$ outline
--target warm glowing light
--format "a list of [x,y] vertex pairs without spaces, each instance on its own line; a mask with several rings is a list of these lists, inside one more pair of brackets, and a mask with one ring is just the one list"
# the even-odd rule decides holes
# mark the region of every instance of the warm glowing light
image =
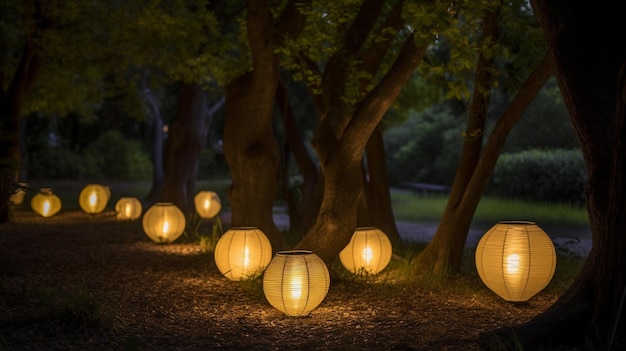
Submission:
[[261,274],[272,258],[272,249],[270,241],[262,231],[256,227],[233,227],[226,231],[218,241],[215,247],[214,256],[217,267],[222,274],[229,279],[237,281],[254,278]]
[[103,211],[107,205],[110,198],[110,189],[106,186],[98,184],[89,184],[83,188],[79,196],[79,204],[82,209],[87,213],[91,214],[95,214],[99,213]]
[[142,207],[141,203],[137,198],[131,197],[121,197],[115,205],[115,209],[117,213],[117,219],[122,220],[134,220],[140,217],[142,212]]
[[330,283],[329,272],[323,260],[312,252],[307,250],[294,250],[290,251],[279,251],[267,267],[263,275],[263,288],[264,294],[269,303],[275,308],[290,316],[303,316],[308,314],[320,304],[327,295]]
[[506,270],[508,274],[515,274],[519,273],[520,267],[520,256],[517,254],[512,254],[507,257],[506,262]]
[[49,216],[50,210],[51,212],[51,207],[50,200],[46,199],[43,204],[43,210],[42,208],[43,216],[45,217]]
[[392,253],[392,248],[391,243],[385,233],[374,227],[361,227],[356,229],[348,245],[340,252],[339,256],[340,260],[344,267],[353,273],[362,273],[375,274],[380,272],[387,266],[391,259]]
[[54,215],[61,210],[61,202],[59,198],[52,192],[51,188],[42,188],[39,193],[33,196],[31,203],[31,207],[35,212],[44,217],[50,217]]
[[546,287],[553,277],[556,265],[556,253],[551,239],[539,226],[532,222],[522,221],[505,221],[497,224],[484,234],[478,244],[475,257],[476,267],[480,278],[487,287],[502,298],[508,301],[527,301]]
[[177,239],[185,230],[186,222],[185,218],[182,212],[178,207],[171,203],[157,203],[147,210],[142,220],[143,229],[147,236],[157,243],[170,243]]
[[216,192],[210,191],[200,191],[194,198],[194,203],[196,211],[200,217],[205,218],[213,218],[218,214],[221,209],[221,201],[219,197]]

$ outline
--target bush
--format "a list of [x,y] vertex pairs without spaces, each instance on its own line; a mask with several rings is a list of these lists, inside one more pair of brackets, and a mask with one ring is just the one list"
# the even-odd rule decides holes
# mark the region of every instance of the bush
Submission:
[[149,154],[143,150],[140,144],[136,141],[126,140],[121,132],[116,130],[109,130],[103,134],[91,144],[88,146],[83,158],[94,164],[94,169],[89,172],[88,176],[93,177],[99,174],[108,179],[117,180],[141,180],[150,179],[152,172],[152,165]]
[[543,150],[533,149],[516,153],[501,155],[494,170],[489,188],[489,194],[497,196],[551,202],[566,202],[574,204],[583,204],[585,199],[586,170],[580,150]]

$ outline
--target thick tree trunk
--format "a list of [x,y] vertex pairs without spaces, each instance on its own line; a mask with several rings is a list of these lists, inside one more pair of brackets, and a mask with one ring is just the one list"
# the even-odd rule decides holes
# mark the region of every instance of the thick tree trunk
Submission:
[[[525,349],[537,349],[559,346],[572,346],[601,350],[617,350],[626,348],[626,315],[624,304],[626,289],[626,221],[626,110],[624,104],[626,100],[626,49],[622,36],[626,29],[621,14],[608,4],[582,1],[543,1],[533,0],[532,5],[548,42],[549,51],[554,63],[556,77],[580,142],[588,173],[587,202],[593,245],[580,273],[570,288],[546,311],[524,324],[480,335],[484,347],[489,350],[496,342],[511,349],[516,345]],[[594,50],[581,51],[580,42],[593,43]]]
[[267,1],[249,1],[247,19],[249,41],[253,58],[253,70],[226,85],[226,95],[224,129],[224,154],[230,170],[232,181],[229,191],[229,198],[231,206],[232,226],[256,226],[268,236],[274,250],[282,250],[283,242],[282,237],[273,220],[273,206],[277,196],[280,177],[280,155],[278,146],[274,137],[272,124],[278,76],[278,71],[273,49],[273,30],[274,24]]
[[177,115],[169,130],[169,136],[166,142],[164,160],[164,184],[159,201],[172,202],[186,214],[192,213],[194,209],[193,200],[200,152],[205,141],[209,126],[208,109],[207,105],[208,101],[207,93],[197,84],[181,83],[178,100]]

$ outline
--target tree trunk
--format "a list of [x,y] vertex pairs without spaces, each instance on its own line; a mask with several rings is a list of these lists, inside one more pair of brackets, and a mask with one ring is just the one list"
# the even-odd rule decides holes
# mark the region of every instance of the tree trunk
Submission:
[[381,127],[379,125],[373,132],[366,146],[366,164],[365,171],[367,176],[364,179],[363,186],[364,190],[362,200],[364,203],[364,209],[363,213],[359,213],[357,226],[373,226],[378,228],[385,233],[393,244],[400,244],[402,241],[397,229],[392,207],[386,163],[384,144]]
[[15,73],[7,90],[2,89],[0,96],[0,223],[9,222],[10,218],[8,201],[14,184],[18,179],[18,173],[20,165],[20,119],[23,106],[38,76],[43,63],[42,59],[34,47],[35,43],[29,41],[24,44],[24,49]]
[[273,206],[278,192],[280,157],[279,149],[274,137],[272,125],[275,95],[278,77],[278,71],[273,50],[273,20],[269,10],[269,4],[265,1],[249,1],[247,19],[249,41],[253,58],[253,71],[246,74],[227,84],[224,125],[224,154],[230,170],[232,181],[229,191],[229,198],[231,206],[232,226],[256,226],[268,236],[274,250],[282,250],[283,243],[281,234],[273,221]]
[[[414,265],[419,273],[430,272],[441,275],[456,271],[460,268],[468,232],[475,212],[508,135],[510,131],[550,76],[552,71],[549,58],[545,57],[531,74],[495,125],[478,163],[471,172],[471,178],[464,188],[458,190],[454,183],[448,204],[445,209],[436,232],[426,248],[415,261]],[[450,202],[453,197],[453,192],[460,192],[454,196],[459,198],[453,206]]]
[[164,184],[159,201],[172,202],[186,214],[192,213],[194,209],[193,200],[200,152],[205,141],[209,126],[208,109],[207,105],[208,101],[207,93],[197,84],[181,83],[178,100],[177,115],[169,130],[169,136],[166,142],[164,160]]
[[[626,291],[626,229],[626,108],[626,50],[623,44],[624,23],[621,14],[608,4],[579,1],[532,1],[531,3],[548,42],[548,49],[554,64],[555,74],[581,146],[588,174],[587,193],[587,206],[592,236],[592,249],[572,286],[546,311],[524,324],[500,329],[480,335],[485,350],[498,342],[511,350],[514,345],[526,349],[537,349],[559,346],[571,346],[601,350],[617,350],[626,348],[626,312],[623,305]],[[581,42],[593,43],[593,50],[581,51]]]
[[[342,106],[342,87],[333,86],[330,82],[346,82],[341,78],[347,75],[347,66],[342,66],[341,60],[346,59],[347,52],[339,52],[340,58],[334,57],[328,63],[328,70],[323,73],[327,79],[324,94],[329,94],[329,113],[320,121],[314,141],[314,145],[320,161],[322,175],[324,180],[322,201],[319,213],[313,226],[296,246],[313,251],[329,265],[349,241],[357,223],[357,209],[362,190],[362,177],[361,160],[367,141],[387,110],[391,105],[421,59],[428,45],[416,46],[412,34],[406,41],[394,64],[378,83],[357,106],[353,114],[347,106]],[[362,11],[370,15],[373,10],[365,9],[367,0],[354,22],[361,32],[368,26],[358,21]],[[349,40],[353,46],[359,40]]]
[[150,190],[143,203],[144,208],[148,208],[159,201],[160,194],[162,190],[164,179],[163,154],[164,156],[163,147],[164,134],[163,129],[164,125],[159,106],[154,96],[149,88],[144,86],[142,96],[147,106],[148,114],[151,115],[153,121],[152,132],[153,136],[151,148],[152,152],[151,154],[153,167],[152,178],[152,185]]

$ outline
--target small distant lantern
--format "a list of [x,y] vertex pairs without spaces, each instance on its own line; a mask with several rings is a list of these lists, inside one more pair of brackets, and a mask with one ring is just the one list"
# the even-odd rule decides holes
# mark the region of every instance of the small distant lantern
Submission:
[[279,251],[271,261],[264,272],[263,281],[263,288],[264,294],[269,303],[275,308],[290,316],[303,316],[308,314],[322,302],[328,293],[330,282],[329,272],[326,265],[322,259],[311,251],[307,250],[293,250],[289,251]]
[[339,257],[342,264],[345,268],[353,273],[361,273],[376,274],[383,270],[391,260],[392,254],[392,246],[390,241],[386,234],[379,229],[374,227],[361,227],[356,229],[348,245],[340,252]]
[[556,266],[556,252],[551,238],[534,222],[522,221],[503,221],[498,223],[485,233],[479,242],[476,250],[475,259],[478,274],[485,285],[491,290],[505,300],[517,302],[527,301],[546,287],[553,277]]
[[117,215],[117,219],[124,220],[134,220],[140,217],[142,211],[142,207],[141,203],[137,198],[133,197],[121,197],[117,202],[115,206],[116,213]]
[[157,243],[170,243],[174,241],[184,232],[186,224],[186,220],[182,211],[172,203],[164,202],[156,203],[147,210],[143,217],[142,224],[144,231],[148,237]]
[[102,212],[105,208],[110,198],[110,190],[108,187],[98,184],[89,184],[83,188],[79,195],[79,205],[86,213],[91,214],[96,214]]
[[196,211],[200,217],[205,218],[212,218],[216,216],[219,212],[221,208],[221,201],[219,197],[216,192],[210,191],[200,191],[194,198],[194,202]]
[[236,281],[254,278],[260,275],[272,259],[272,249],[270,241],[267,237],[259,228],[253,227],[236,227],[228,229],[219,239],[215,247],[214,256],[217,267],[223,275],[232,280]]
[[61,201],[58,196],[53,193],[51,188],[41,188],[39,193],[34,195],[31,201],[31,208],[37,213],[44,217],[50,217],[54,215],[61,210]]
[[12,192],[9,198],[9,204],[16,205],[21,205],[23,202],[25,197],[26,191],[28,187],[28,183],[17,183],[16,189]]

